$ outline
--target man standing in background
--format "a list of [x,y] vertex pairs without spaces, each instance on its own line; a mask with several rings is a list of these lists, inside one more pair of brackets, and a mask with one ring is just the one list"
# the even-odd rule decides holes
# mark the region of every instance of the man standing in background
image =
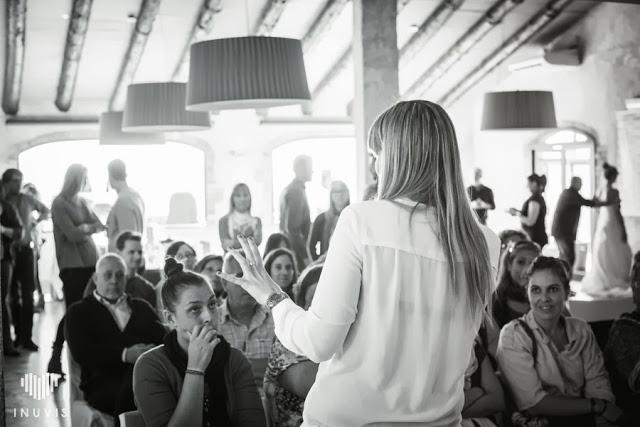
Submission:
[[[38,243],[32,241],[32,229],[41,221],[49,217],[50,211],[44,204],[31,195],[21,192],[23,175],[18,169],[7,169],[2,176],[2,184],[4,188],[7,201],[13,205],[17,211],[24,229],[20,239],[15,244],[15,260],[13,276],[11,281],[10,298],[11,313],[16,335],[16,344],[30,351],[37,351],[38,347],[32,340],[33,317],[34,311],[34,301],[33,294],[36,288],[35,261],[34,245]],[[37,218],[32,217],[34,212],[38,213]]]
[[487,215],[487,210],[491,210],[495,209],[494,197],[491,189],[482,184],[482,171],[479,167],[474,170],[474,178],[475,184],[466,188],[471,202],[471,207],[476,213],[481,224],[486,225]]
[[299,270],[302,270],[307,263],[307,255],[306,244],[311,224],[310,211],[306,195],[305,183],[311,180],[312,174],[312,160],[309,156],[301,155],[295,158],[293,167],[295,174],[295,178],[283,191],[280,201],[280,230],[286,234],[289,238],[296,256]]
[[139,193],[129,187],[127,183],[127,175],[125,163],[119,159],[115,159],[110,162],[108,166],[109,180],[110,186],[115,189],[118,194],[118,198],[110,211],[106,222],[108,239],[108,252],[117,252],[116,241],[119,235],[124,231],[131,231],[143,234],[144,230],[144,218],[145,206],[142,198]]
[[581,210],[581,206],[598,207],[607,204],[594,199],[588,200],[583,198],[579,192],[582,186],[582,180],[578,177],[572,177],[570,187],[566,189],[561,193],[557,205],[552,226],[552,232],[559,250],[559,258],[567,261],[572,268],[575,261],[575,243]]

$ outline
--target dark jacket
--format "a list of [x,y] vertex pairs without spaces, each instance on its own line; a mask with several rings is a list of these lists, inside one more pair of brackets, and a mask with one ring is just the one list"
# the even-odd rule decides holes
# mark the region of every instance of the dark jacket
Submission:
[[123,331],[120,330],[109,310],[91,295],[69,306],[65,322],[65,335],[73,358],[81,367],[81,381],[80,386],[86,400],[90,406],[108,414],[114,414],[117,398],[122,392],[123,387],[131,388],[131,405],[133,401],[131,378],[132,374],[132,366],[122,361],[123,349],[139,343],[152,344],[161,344],[166,332],[152,307],[145,301],[135,298],[129,298],[128,302],[132,312],[128,323]]
[[583,198],[578,191],[572,188],[568,188],[562,192],[558,200],[551,231],[552,236],[562,238],[573,241],[575,241],[582,206],[594,207],[596,202],[593,200],[588,200]]

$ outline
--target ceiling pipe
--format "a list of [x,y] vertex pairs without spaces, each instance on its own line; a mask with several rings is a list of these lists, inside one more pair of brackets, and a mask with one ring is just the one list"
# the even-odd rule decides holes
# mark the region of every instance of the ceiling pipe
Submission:
[[573,0],[551,0],[541,10],[489,55],[476,67],[463,78],[443,97],[439,101],[440,104],[448,106],[456,101],[481,80],[499,66],[524,44],[526,43],[559,15]]
[[346,5],[350,0],[329,0],[318,15],[301,41],[303,50],[304,53],[308,53],[322,37],[340,15],[344,9]]
[[[349,45],[343,52],[338,59],[321,79],[312,91],[312,99],[317,98],[335,79],[352,61],[352,45]],[[442,7],[442,4],[447,3],[456,2],[460,0],[444,0],[429,17],[425,21],[425,23],[430,20],[433,15]],[[398,14],[407,6],[410,0],[398,0]],[[437,20],[432,21],[432,25],[435,25],[441,21]],[[430,32],[429,28],[424,28],[424,32]],[[436,30],[441,28],[441,24]],[[435,32],[428,37],[430,38]]]
[[504,18],[523,2],[523,0],[497,0],[481,18],[477,21],[442,55],[422,74],[418,78],[402,96],[405,99],[418,97],[423,94],[441,78],[493,29],[501,23]]
[[5,0],[6,25],[5,42],[5,67],[2,104],[3,111],[9,115],[16,115],[19,109],[22,78],[24,65],[26,21],[26,0]]
[[444,26],[464,2],[466,0],[446,0],[441,2],[423,23],[419,27],[417,31],[402,47],[399,54],[400,62],[401,67],[406,64],[416,56],[439,30]]
[[154,21],[156,17],[160,7],[161,0],[143,0],[138,15],[128,48],[121,65],[116,83],[109,101],[108,109],[111,111],[122,109],[126,96],[127,87],[133,80],[143,54],[149,35],[152,30]]
[[259,36],[269,36],[273,31],[284,11],[288,0],[269,0],[269,1],[262,11],[260,20],[256,26],[253,33]]
[[83,115],[22,115],[20,116],[8,117],[4,120],[6,125],[24,125],[47,124],[93,124],[99,122],[99,116]]
[[68,27],[63,61],[57,88],[57,95],[54,103],[58,109],[63,112],[67,112],[71,106],[84,44],[88,28],[93,0],[74,0]]
[[221,0],[204,0],[199,11],[197,20],[192,28],[188,39],[181,53],[178,61],[172,73],[170,80],[175,81],[181,76],[185,68],[189,62],[190,48],[191,44],[195,43],[204,39],[209,34],[213,27],[215,22],[214,18],[222,9],[221,4]]

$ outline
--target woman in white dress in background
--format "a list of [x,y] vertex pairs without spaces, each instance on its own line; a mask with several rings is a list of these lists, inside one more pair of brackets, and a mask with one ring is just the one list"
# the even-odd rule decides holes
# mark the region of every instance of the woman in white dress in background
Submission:
[[597,194],[597,200],[604,201],[608,204],[599,208],[599,215],[593,242],[591,270],[586,274],[582,282],[582,291],[594,295],[614,293],[626,290],[630,287],[629,279],[632,257],[631,249],[627,241],[627,236],[623,218],[620,209],[621,200],[618,190],[613,187],[618,175],[618,170],[606,162],[603,166],[603,171],[606,184]]

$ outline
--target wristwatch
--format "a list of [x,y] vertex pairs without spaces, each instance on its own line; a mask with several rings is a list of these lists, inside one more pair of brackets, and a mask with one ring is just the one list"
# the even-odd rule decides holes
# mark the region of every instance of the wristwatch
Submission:
[[267,299],[265,303],[266,307],[271,310],[272,309],[278,304],[289,297],[285,292],[279,291],[281,292],[275,292],[270,295]]

